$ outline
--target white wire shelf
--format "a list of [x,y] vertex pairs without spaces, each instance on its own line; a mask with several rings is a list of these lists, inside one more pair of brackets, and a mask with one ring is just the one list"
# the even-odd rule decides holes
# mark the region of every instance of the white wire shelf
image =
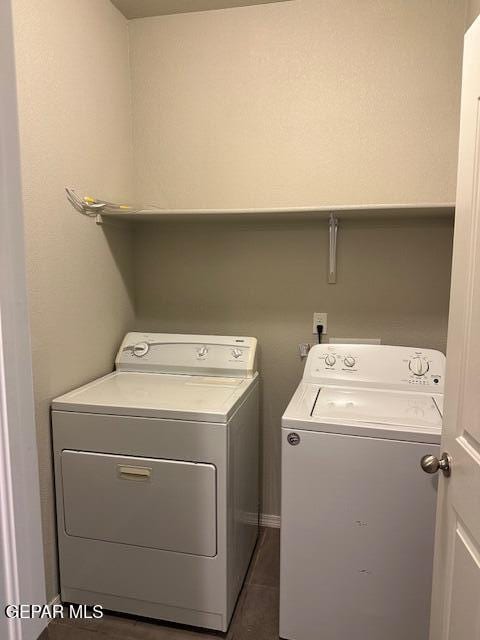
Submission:
[[280,218],[294,220],[309,218],[328,218],[333,213],[343,218],[380,217],[393,215],[400,216],[425,217],[453,217],[455,209],[455,203],[426,203],[384,204],[338,205],[334,204],[315,207],[248,208],[236,209],[173,209],[149,208],[134,210],[104,210],[99,214],[100,222],[105,219],[125,220],[131,222],[149,222],[179,219],[233,219],[237,218],[248,219],[276,220]]
[[236,209],[164,209],[152,207],[141,209],[136,209],[126,204],[117,204],[89,196],[80,198],[74,190],[66,188],[67,199],[76,211],[88,217],[94,217],[99,225],[108,220],[131,222],[146,222],[172,220],[190,221],[204,219],[268,220],[272,221],[280,219],[294,221],[309,219],[328,219],[329,231],[329,254],[328,281],[331,285],[337,282],[337,244],[339,224],[339,218],[356,219],[378,217],[424,217],[433,218],[448,217],[453,218],[455,209],[454,203],[436,203],[337,205],[324,205],[316,207],[250,208]]
[[89,217],[94,217],[98,223],[102,223],[104,219],[110,219],[131,221],[152,221],[181,218],[250,218],[275,219],[280,217],[295,220],[314,217],[327,218],[332,214],[340,215],[344,218],[349,217],[383,216],[395,214],[402,216],[425,216],[442,217],[454,215],[455,206],[453,202],[443,203],[393,203],[371,204],[351,204],[347,205],[333,204],[315,206],[293,207],[259,208],[201,208],[175,209],[159,208],[153,205],[143,208],[136,208],[126,204],[118,204],[90,196],[79,197],[74,190],[66,188],[66,197],[72,207],[80,213]]

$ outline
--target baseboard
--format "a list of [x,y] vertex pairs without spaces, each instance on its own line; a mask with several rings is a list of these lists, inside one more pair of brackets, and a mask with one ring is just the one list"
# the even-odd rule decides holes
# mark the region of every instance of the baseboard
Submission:
[[279,515],[260,513],[260,525],[266,527],[276,528],[280,528],[280,520],[281,520]]
[[61,598],[60,594],[58,594],[49,602],[49,606],[53,606],[56,605],[61,604]]

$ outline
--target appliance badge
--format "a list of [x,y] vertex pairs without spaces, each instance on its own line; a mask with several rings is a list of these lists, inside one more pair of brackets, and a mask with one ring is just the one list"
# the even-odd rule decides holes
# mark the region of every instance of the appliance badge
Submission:
[[296,433],[292,432],[294,433],[289,433],[287,437],[287,440],[290,445],[295,446],[299,444],[300,442],[300,436]]

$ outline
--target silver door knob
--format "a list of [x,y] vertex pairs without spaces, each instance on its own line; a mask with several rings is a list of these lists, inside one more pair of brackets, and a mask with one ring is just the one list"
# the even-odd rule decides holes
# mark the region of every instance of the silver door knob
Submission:
[[451,458],[448,453],[444,452],[439,459],[435,456],[431,454],[428,454],[422,457],[420,463],[421,467],[426,473],[431,474],[437,473],[440,469],[445,477],[449,477],[451,473]]

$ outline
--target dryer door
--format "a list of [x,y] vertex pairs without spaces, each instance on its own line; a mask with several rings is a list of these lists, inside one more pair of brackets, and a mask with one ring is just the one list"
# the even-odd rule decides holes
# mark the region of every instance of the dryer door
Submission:
[[65,529],[66,535],[195,555],[212,557],[216,555],[216,470],[214,465],[209,464],[63,450],[61,458],[64,499]]

